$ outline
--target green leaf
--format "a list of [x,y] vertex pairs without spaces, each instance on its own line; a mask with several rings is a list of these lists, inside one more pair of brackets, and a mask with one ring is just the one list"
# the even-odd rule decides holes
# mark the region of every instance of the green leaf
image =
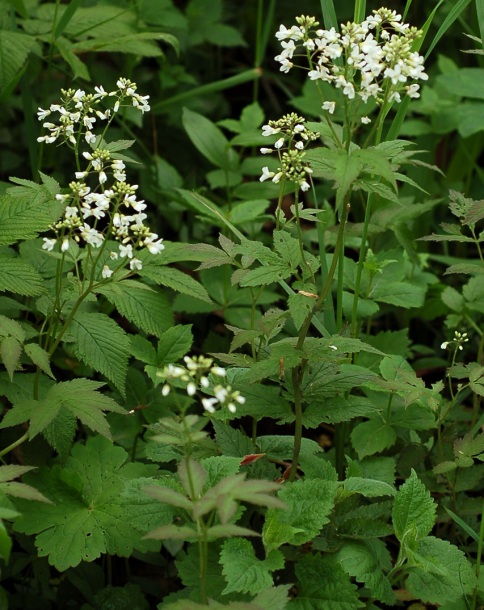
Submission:
[[191,276],[177,269],[165,266],[160,266],[146,265],[139,271],[139,275],[150,279],[156,283],[170,288],[176,291],[210,303],[212,302],[205,288]]
[[354,610],[362,608],[366,605],[358,600],[357,590],[339,564],[329,558],[324,558],[318,555],[307,555],[301,557],[297,562],[295,570],[298,583],[298,596],[288,604],[288,610]]
[[335,482],[318,479],[307,480],[303,479],[282,488],[278,494],[279,499],[286,503],[287,509],[268,509],[263,529],[263,540],[265,548],[268,552],[278,548],[284,544],[301,545],[317,536],[324,525],[329,522],[328,516],[334,505],[334,500],[337,486]]
[[476,578],[472,567],[462,551],[448,542],[434,537],[425,537],[419,542],[417,551],[409,558],[409,565],[414,565],[406,581],[406,586],[413,595],[424,602],[434,604],[444,604],[469,594],[473,591],[476,585]]
[[35,504],[22,500],[15,501],[23,515],[16,519],[14,527],[16,531],[35,536],[35,543],[40,557],[48,557],[49,563],[61,572],[84,561],[93,561],[105,553],[127,557],[135,550],[142,552],[158,550],[160,544],[140,539],[144,534],[155,526],[171,523],[173,516],[173,510],[142,493],[144,487],[155,480],[139,477],[144,471],[149,477],[154,468],[138,464],[136,468],[129,460],[128,454],[121,447],[115,447],[105,438],[97,436],[89,439],[85,445],[77,444],[63,467],[57,466],[39,469],[34,475],[27,475],[26,480],[33,483],[41,492],[52,500],[54,504]]
[[41,232],[48,230],[50,226],[60,215],[64,206],[58,204],[45,186],[28,182],[28,186],[22,190],[18,187],[9,188],[9,193],[17,193],[16,189],[19,189],[19,195],[7,194],[0,196],[0,245],[9,245],[21,240],[34,238]]
[[48,353],[42,348],[38,344],[32,343],[24,345],[24,349],[25,353],[32,361],[38,367],[51,378],[55,379],[51,369],[50,361],[50,357]]
[[111,398],[96,391],[104,384],[81,378],[67,382],[63,382],[53,385],[47,393],[44,399],[39,401],[33,400],[22,401],[17,403],[8,411],[0,425],[0,427],[8,427],[30,421],[29,438],[32,439],[46,428],[57,416],[60,410],[66,409],[83,423],[93,430],[109,438],[111,434],[103,411],[110,411],[125,414],[124,410]]
[[349,477],[344,481],[343,488],[346,492],[353,493],[357,493],[369,498],[387,495],[393,496],[397,493],[393,486],[385,482],[373,479],[358,477]]
[[418,478],[413,468],[411,475],[407,480],[400,488],[395,498],[392,513],[392,520],[397,538],[402,542],[410,535],[412,540],[420,540],[426,536],[431,530],[435,522],[435,516],[436,506],[434,501],[422,482]]
[[284,555],[279,551],[275,550],[269,553],[265,559],[261,560],[256,557],[251,541],[239,538],[234,538],[225,541],[220,554],[220,562],[223,567],[222,572],[228,584],[221,594],[236,592],[247,593],[254,595],[273,585],[272,571],[282,569],[284,565]]
[[230,169],[229,143],[219,128],[208,119],[202,115],[190,110],[184,107],[182,117],[183,125],[191,141],[203,156],[216,166],[226,170]]
[[0,256],[0,292],[8,291],[25,296],[38,296],[44,292],[44,283],[39,273],[29,264],[20,259],[3,256]]
[[388,569],[391,564],[390,556],[384,544],[378,540],[369,540],[360,541],[345,541],[345,543],[336,553],[335,558],[347,574],[353,577],[371,591],[372,597],[390,606],[395,604],[395,597],[390,582],[384,574],[382,568]]
[[145,332],[160,337],[173,323],[171,308],[165,295],[133,280],[125,280],[120,282],[107,284],[95,291],[104,295],[116,308],[121,314]]
[[170,363],[174,363],[187,354],[191,347],[193,342],[192,325],[177,325],[165,331],[158,342],[157,351],[157,363],[159,367]]
[[285,263],[281,262],[281,263],[272,265],[270,264],[247,271],[243,270],[237,271],[240,275],[239,284],[244,287],[253,286],[258,286],[267,285],[289,277],[292,273],[291,268]]
[[396,441],[396,433],[392,426],[387,425],[380,417],[358,424],[353,430],[351,434],[352,445],[357,452],[360,459],[366,456],[372,455],[393,446]]
[[65,62],[68,64],[72,71],[73,80],[79,78],[87,81],[91,80],[88,68],[85,64],[74,51],[74,46],[70,41],[63,37],[59,37],[55,42],[55,44]]
[[5,30],[1,30],[0,39],[0,92],[6,88],[19,74],[25,62],[30,51],[35,43],[35,38],[22,33]]
[[129,336],[107,315],[99,313],[79,313],[74,317],[69,330],[75,341],[72,348],[75,354],[85,363],[103,374],[116,385],[119,390],[124,394],[126,377],[128,365],[130,344]]
[[0,357],[8,373],[11,381],[13,378],[14,373],[18,366],[22,350],[22,345],[14,336],[7,336],[0,340]]

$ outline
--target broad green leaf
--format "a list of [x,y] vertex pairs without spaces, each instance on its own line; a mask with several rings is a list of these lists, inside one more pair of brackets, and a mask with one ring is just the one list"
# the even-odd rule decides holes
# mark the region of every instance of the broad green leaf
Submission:
[[173,323],[171,308],[165,295],[138,282],[130,280],[125,280],[120,282],[107,284],[96,291],[105,296],[116,308],[121,314],[145,332],[160,337]]
[[[22,195],[7,194],[0,196],[0,245],[8,245],[22,239],[30,239],[37,236],[40,232],[47,231],[52,223],[56,220],[61,213],[63,207],[56,202],[46,187],[32,182],[29,187],[25,188]],[[10,192],[15,194],[17,187],[11,187]]]
[[298,596],[288,604],[288,610],[355,610],[366,605],[358,600],[357,589],[350,581],[349,577],[343,570],[340,565],[330,558],[324,558],[319,555],[304,555],[298,561],[295,568],[298,585]]
[[263,199],[259,200],[246,201],[234,205],[230,211],[228,218],[233,225],[237,225],[252,221],[259,218],[266,211],[270,204],[269,200]]
[[385,482],[373,479],[358,477],[349,477],[344,481],[343,488],[346,492],[353,493],[357,493],[370,498],[388,495],[393,496],[397,493],[394,487]]
[[105,436],[110,438],[110,431],[103,411],[110,411],[125,414],[124,410],[111,398],[97,391],[103,384],[85,379],[80,378],[67,382],[62,382],[52,386],[43,400],[28,400],[17,403],[8,411],[3,420],[0,427],[8,427],[30,421],[29,438],[33,438],[47,427],[57,416],[60,410],[66,409],[76,418],[93,430]]
[[75,354],[85,363],[103,374],[116,385],[119,390],[124,393],[129,356],[130,344],[129,336],[123,331],[119,325],[106,315],[101,313],[78,313],[72,321],[69,331],[75,342],[72,347]]
[[[186,550],[178,553],[175,560],[175,564],[180,578],[184,586],[198,590],[200,586],[199,576],[200,570],[200,556],[196,545],[189,545]],[[220,549],[218,543],[208,544],[205,586],[207,591],[210,591],[210,597],[220,599],[223,590],[227,584],[222,575],[222,567],[219,562],[219,555]]]
[[139,464],[135,468],[122,448],[113,446],[108,440],[100,436],[88,439],[86,445],[76,444],[63,467],[57,465],[50,469],[45,467],[24,478],[33,484],[45,495],[52,500],[53,504],[35,504],[22,500],[15,501],[23,515],[15,520],[15,530],[35,537],[35,543],[40,557],[48,557],[49,563],[61,572],[84,561],[93,561],[105,553],[127,557],[135,550],[142,552],[155,551],[160,547],[158,543],[141,539],[143,535],[155,526],[171,523],[173,518],[173,510],[142,493],[142,488],[156,480],[147,478],[154,472],[153,467]]
[[382,281],[376,283],[375,287],[371,292],[370,297],[376,301],[386,303],[397,306],[407,308],[414,308],[422,307],[424,303],[426,290],[424,287],[415,285],[408,282],[402,282]]
[[152,266],[146,265],[139,271],[139,275],[150,279],[156,283],[170,288],[176,291],[210,303],[212,302],[205,288],[191,276],[175,268],[164,266]]
[[396,441],[396,433],[392,426],[386,423],[379,417],[374,418],[359,424],[354,428],[351,434],[351,438],[352,444],[360,459],[365,457],[382,451],[393,446]]
[[226,170],[230,169],[229,143],[219,128],[208,119],[202,115],[188,109],[189,108],[183,108],[183,125],[191,141],[203,156],[216,166]]
[[20,259],[3,256],[0,256],[0,292],[7,291],[26,296],[38,296],[44,292],[44,284],[42,278],[36,270],[29,264]]
[[397,538],[402,542],[410,535],[412,540],[420,540],[428,534],[434,526],[436,506],[434,501],[422,482],[418,478],[413,469],[411,475],[400,488],[395,498],[392,513],[392,520]]
[[74,51],[74,46],[70,41],[63,37],[59,37],[55,42],[55,45],[66,63],[68,64],[72,71],[72,75],[73,79],[80,78],[87,81],[91,80],[87,66]]
[[219,456],[212,456],[201,460],[201,464],[207,476],[204,487],[204,491],[206,491],[220,482],[224,478],[236,474],[240,469],[241,461],[239,457],[232,457],[223,455]]
[[280,230],[273,233],[274,247],[276,252],[284,262],[294,269],[302,262],[300,245],[298,240],[290,236],[287,231]]
[[316,299],[304,295],[299,293],[289,294],[288,305],[291,317],[297,329],[298,329],[299,331],[307,317],[313,309]]
[[[303,425],[307,428],[315,428],[324,423],[328,423],[333,424],[351,420],[357,417],[369,417],[379,411],[379,406],[368,398],[363,396],[349,395],[346,399],[343,395],[332,398],[326,398],[317,400],[317,398],[311,399],[303,414]],[[291,410],[290,418],[284,421],[288,423],[294,421],[295,417]]]
[[263,542],[268,553],[286,543],[294,545],[301,545],[317,536],[324,525],[329,522],[328,516],[334,505],[334,499],[337,487],[335,482],[318,479],[307,480],[303,479],[282,488],[278,494],[279,499],[286,503],[287,509],[268,509],[263,529]]
[[441,605],[467,595],[471,594],[476,585],[476,579],[472,566],[466,558],[464,553],[455,546],[444,540],[429,536],[419,541],[417,551],[409,557],[409,565],[415,565],[410,570],[406,583],[408,590],[416,597],[424,602]]
[[178,45],[177,40],[173,35],[156,32],[137,32],[109,40],[103,38],[91,39],[75,43],[73,47],[77,53],[86,52],[110,52],[129,53],[146,57],[159,57],[164,55],[156,42],[159,41],[165,42],[176,49]]
[[385,546],[380,540],[351,541],[345,541],[343,546],[336,552],[335,558],[347,574],[353,577],[371,591],[372,597],[382,602],[391,606],[395,604],[395,597],[390,582],[384,574],[382,569],[388,570],[391,564],[390,556]]
[[[241,270],[236,272],[241,278],[237,278],[240,285],[244,287],[268,285],[291,276],[292,274],[291,268],[286,263],[282,262],[281,263],[272,265],[270,264],[250,270]],[[233,282],[236,276],[234,273]]]
[[273,579],[271,572],[284,568],[284,556],[280,551],[276,550],[269,552],[264,560],[257,559],[251,541],[239,538],[234,538],[225,541],[220,554],[220,562],[223,567],[222,572],[228,584],[222,594],[234,592],[248,593],[254,595],[273,585]]
[[244,434],[240,430],[232,428],[230,425],[214,420],[213,425],[215,432],[215,438],[218,448],[224,455],[238,457],[242,458],[249,454],[253,453],[254,447],[250,439]]
[[191,347],[193,342],[192,325],[177,325],[165,331],[158,342],[157,351],[157,363],[159,367],[170,363],[174,363],[187,354]]
[[15,32],[7,30],[2,30],[0,36],[0,92],[7,87],[10,83],[20,72],[25,62],[30,51],[35,43],[35,39],[28,35],[19,32]]

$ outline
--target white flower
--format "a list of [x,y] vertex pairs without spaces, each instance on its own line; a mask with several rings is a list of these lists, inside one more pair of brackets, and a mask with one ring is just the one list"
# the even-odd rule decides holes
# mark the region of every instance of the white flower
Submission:
[[274,172],[269,171],[269,170],[268,166],[266,166],[262,168],[262,174],[259,179],[262,183],[263,182],[268,179],[270,179],[274,176]]
[[102,277],[105,279],[110,278],[113,274],[113,270],[110,269],[108,265],[104,265],[102,271]]
[[133,270],[141,270],[142,268],[142,261],[136,258],[132,258],[130,261],[130,269]]
[[226,370],[222,367],[217,366],[213,366],[211,369],[211,373],[212,373],[218,376],[224,377],[226,374]]
[[236,410],[236,406],[232,403],[229,403],[227,406],[228,410],[232,413],[235,413],[237,409]]
[[367,124],[371,123],[371,119],[369,117],[365,116],[364,116],[362,117],[361,118],[361,123],[363,124]]
[[91,144],[96,142],[96,137],[92,132],[88,131],[86,131],[85,135],[85,139],[86,143]]
[[269,154],[273,152],[273,149],[269,148],[266,148],[264,147],[260,149],[261,154]]
[[303,150],[304,148],[304,143],[302,141],[298,141],[300,142],[295,143],[295,148],[299,150]]
[[107,176],[105,172],[104,171],[100,171],[99,174],[99,182],[100,184],[104,184],[107,180]]
[[115,104],[113,110],[114,113],[118,112],[120,105],[119,99]]
[[103,86],[95,86],[94,89],[96,93],[93,96],[94,99],[106,97],[107,93],[104,89]]
[[280,128],[274,128],[267,124],[268,125],[263,125],[262,130],[262,135],[265,136],[275,135],[279,133],[280,132]]
[[162,396],[166,397],[170,392],[171,389],[169,385],[167,384],[163,384],[162,391],[161,390]]
[[38,120],[40,121],[44,119],[51,114],[51,110],[43,110],[43,109],[39,107],[38,110],[37,115],[38,113]]
[[448,346],[450,342],[448,341],[444,342],[440,345],[441,349],[446,349]]
[[96,119],[94,117],[90,117],[86,115],[83,120],[83,122],[84,126],[88,128],[90,130],[92,130],[95,122],[96,122]]
[[119,254],[122,258],[127,257],[131,259],[133,258],[133,248],[131,244],[127,244],[127,245],[120,244],[119,247]]
[[202,398],[201,402],[204,409],[210,413],[214,413],[215,412],[215,408],[214,407],[217,403],[217,399],[215,398]]
[[274,145],[274,146],[276,149],[280,149],[284,144],[284,137],[282,137],[278,139]]
[[81,235],[88,244],[96,247],[100,247],[104,240],[104,236],[100,232],[90,226],[86,222],[81,230]]
[[64,252],[66,252],[69,248],[70,245],[68,236],[67,238],[66,236],[63,240],[61,247],[61,251]]
[[194,382],[189,382],[186,387],[187,393],[189,396],[193,396],[196,392],[196,386]]
[[52,251],[57,242],[56,243],[56,239],[43,238],[44,243],[41,248],[47,251]]
[[145,245],[151,254],[155,255],[161,252],[165,247],[163,244],[163,239],[161,238],[155,242],[158,236],[154,233],[149,237],[144,240]]
[[333,101],[325,101],[322,106],[322,109],[327,111],[331,114],[333,114],[335,110],[336,103]]
[[307,181],[303,181],[300,183],[300,187],[302,191],[308,191],[310,187],[309,183]]
[[82,171],[84,172],[75,172],[75,176],[77,180],[80,180],[86,177],[88,173],[87,171]]
[[272,179],[272,182],[277,183],[279,182],[283,175],[283,172],[279,171],[280,172],[276,173]]

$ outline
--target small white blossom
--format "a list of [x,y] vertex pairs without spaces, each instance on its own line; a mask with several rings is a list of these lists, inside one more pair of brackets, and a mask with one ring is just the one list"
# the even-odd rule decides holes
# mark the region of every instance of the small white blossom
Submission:
[[56,244],[56,239],[44,238],[43,239],[44,243],[41,248],[47,251],[52,251]]
[[274,174],[275,176],[274,172],[269,171],[269,170],[268,166],[266,166],[262,168],[262,174],[259,179],[261,181],[259,182],[264,182],[265,180],[273,178]]
[[102,271],[102,277],[105,279],[110,278],[113,274],[113,270],[110,269],[108,265],[104,265]]
[[130,269],[133,270],[141,270],[142,268],[142,261],[136,258],[132,258],[130,261]]
[[335,110],[336,104],[334,101],[325,101],[322,106],[322,109],[327,111],[331,114],[333,114]]

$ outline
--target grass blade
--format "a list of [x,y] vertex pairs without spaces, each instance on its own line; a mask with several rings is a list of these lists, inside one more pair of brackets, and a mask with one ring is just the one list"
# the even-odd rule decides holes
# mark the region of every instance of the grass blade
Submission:
[[480,33],[480,37],[482,42],[483,50],[484,48],[484,0],[476,0],[476,9],[479,29]]
[[[458,0],[449,13],[440,27],[435,36],[425,56],[426,60],[436,45],[442,37],[447,31],[468,5],[470,4],[471,0]],[[434,10],[431,16],[432,17],[435,12]]]
[[479,543],[479,537],[477,533],[464,521],[454,513],[450,510],[448,508],[444,507],[446,511],[453,520],[476,542]]
[[355,4],[354,17],[354,22],[359,23],[360,23],[365,19],[366,15],[366,0],[356,0]]
[[339,31],[339,27],[334,6],[333,0],[321,0],[321,9],[325,28],[329,30],[332,27],[334,27],[336,31]]

